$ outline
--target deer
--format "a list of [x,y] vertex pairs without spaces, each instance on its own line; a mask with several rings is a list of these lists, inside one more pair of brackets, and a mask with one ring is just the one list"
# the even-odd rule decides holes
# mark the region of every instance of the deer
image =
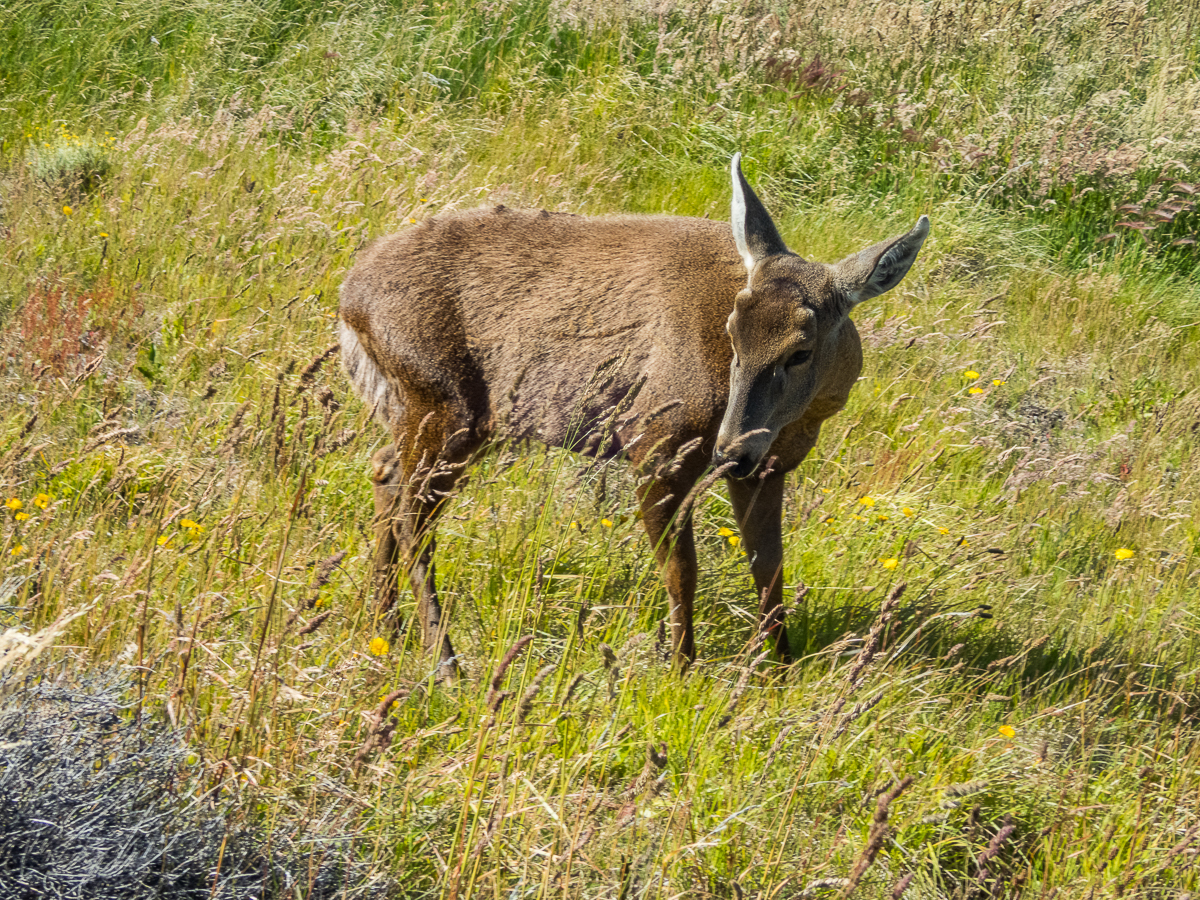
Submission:
[[807,260],[787,248],[773,220],[743,174],[740,152],[731,158],[731,222],[664,215],[587,216],[498,206],[441,214],[378,240],[363,250],[341,286],[339,332],[343,365],[353,387],[393,439],[371,457],[375,514],[374,597],[380,616],[393,616],[403,573],[416,598],[424,651],[438,654],[438,676],[452,680],[459,671],[435,579],[435,523],[470,463],[494,441],[540,442],[604,460],[624,456],[640,475],[636,491],[642,519],[668,596],[672,658],[685,670],[697,657],[693,622],[698,570],[692,511],[697,490],[724,479],[758,596],[760,634],[771,636],[779,660],[792,659],[784,617],[782,519],[786,477],[815,447],[823,422],[843,409],[864,365],[861,341],[849,314],[856,305],[894,288],[910,270],[930,229],[924,214],[910,231],[829,264]]

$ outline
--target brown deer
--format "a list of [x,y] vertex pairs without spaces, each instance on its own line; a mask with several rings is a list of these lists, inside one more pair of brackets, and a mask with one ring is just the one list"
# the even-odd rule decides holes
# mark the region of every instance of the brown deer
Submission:
[[446,213],[372,244],[348,273],[341,290],[341,348],[344,365],[357,392],[390,431],[395,442],[373,456],[377,539],[374,574],[377,604],[387,612],[398,598],[398,572],[405,571],[415,593],[426,650],[440,646],[441,674],[453,676],[456,664],[435,587],[433,526],[450,493],[471,458],[492,438],[532,439],[597,457],[626,456],[643,476],[638,491],[643,521],[668,591],[673,651],[682,666],[694,659],[693,611],[698,569],[689,496],[708,469],[725,477],[760,601],[760,626],[772,634],[780,658],[790,658],[782,605],[782,511],[785,477],[814,447],[823,421],[843,408],[863,365],[860,339],[848,315],[854,305],[892,289],[908,273],[930,228],[924,215],[907,234],[879,243],[828,266],[791,253],[741,171],[739,153],[732,159],[732,222],[665,216],[587,216],[496,208]]

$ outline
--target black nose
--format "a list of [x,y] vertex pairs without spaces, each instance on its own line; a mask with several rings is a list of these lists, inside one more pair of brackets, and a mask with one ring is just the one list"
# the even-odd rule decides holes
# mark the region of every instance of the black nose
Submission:
[[743,479],[749,477],[755,469],[757,464],[752,459],[745,455],[731,457],[720,451],[716,451],[713,457],[714,466],[719,467],[731,462],[735,462],[734,467],[726,472],[726,476],[738,479]]

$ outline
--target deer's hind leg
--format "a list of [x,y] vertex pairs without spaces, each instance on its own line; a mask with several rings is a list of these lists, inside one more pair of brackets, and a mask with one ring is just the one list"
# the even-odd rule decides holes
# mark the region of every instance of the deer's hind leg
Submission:
[[372,576],[375,601],[377,613],[395,630],[396,623],[396,605],[399,599],[398,580],[401,562],[400,541],[395,525],[401,515],[400,491],[403,480],[395,446],[389,444],[376,451],[371,458],[375,515],[374,519],[375,547]]
[[376,518],[376,545],[374,576],[377,609],[395,624],[394,609],[399,594],[398,577],[401,570],[405,571],[415,596],[425,652],[437,651],[439,659],[439,677],[452,679],[458,670],[437,590],[434,557],[436,546],[434,528],[437,518],[471,457],[484,440],[468,426],[452,429],[446,426],[460,424],[454,416],[447,423],[435,422],[429,414],[412,428],[413,439],[408,439],[407,432],[399,436],[396,444],[381,449],[372,457]]

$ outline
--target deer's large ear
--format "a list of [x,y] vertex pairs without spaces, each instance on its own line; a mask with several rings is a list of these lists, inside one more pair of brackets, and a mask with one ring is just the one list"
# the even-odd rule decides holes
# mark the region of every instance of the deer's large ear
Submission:
[[738,251],[744,262],[749,273],[756,263],[767,256],[789,252],[770,216],[747,182],[741,170],[739,152],[734,155],[731,166],[732,185],[731,226]]
[[907,273],[915,261],[930,228],[928,216],[922,215],[910,232],[902,236],[881,242],[848,257],[833,266],[835,283],[852,305],[877,296],[895,287]]

